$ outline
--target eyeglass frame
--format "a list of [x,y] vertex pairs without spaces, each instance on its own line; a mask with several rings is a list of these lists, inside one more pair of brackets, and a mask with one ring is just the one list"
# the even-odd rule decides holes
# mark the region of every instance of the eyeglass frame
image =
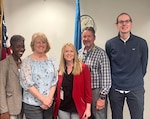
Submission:
[[124,23],[128,24],[129,22],[133,22],[131,21],[133,20],[129,19],[124,21],[123,20],[117,21],[116,25],[117,24],[124,24]]

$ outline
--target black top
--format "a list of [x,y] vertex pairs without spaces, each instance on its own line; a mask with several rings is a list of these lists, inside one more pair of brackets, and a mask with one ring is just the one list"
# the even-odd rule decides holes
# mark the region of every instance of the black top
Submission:
[[71,112],[77,112],[74,101],[72,97],[73,83],[73,76],[72,71],[69,75],[67,72],[67,69],[65,72],[67,73],[64,73],[64,77],[63,78],[61,90],[63,90],[64,94],[63,92],[64,96],[63,94],[63,99],[61,99],[61,101],[59,109],[64,111]]

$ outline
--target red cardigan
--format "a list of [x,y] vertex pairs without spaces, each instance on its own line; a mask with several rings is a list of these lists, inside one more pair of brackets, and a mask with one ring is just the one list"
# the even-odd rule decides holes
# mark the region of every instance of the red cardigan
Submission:
[[[74,100],[78,114],[79,114],[79,115],[81,119],[84,113],[86,108],[86,104],[88,103],[92,103],[92,96],[91,81],[91,77],[90,72],[88,66],[83,63],[82,64],[82,72],[78,75],[74,75],[73,86],[73,91],[72,96]],[[60,75],[58,77],[57,89],[55,103],[54,115],[54,119],[56,119],[56,117],[57,117],[60,104],[60,90],[62,83],[63,77],[64,76]]]

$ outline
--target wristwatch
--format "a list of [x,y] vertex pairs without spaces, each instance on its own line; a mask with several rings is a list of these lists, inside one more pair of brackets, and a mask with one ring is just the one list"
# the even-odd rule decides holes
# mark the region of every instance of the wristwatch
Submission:
[[99,98],[103,100],[107,99],[106,98],[106,95],[104,95],[100,94]]

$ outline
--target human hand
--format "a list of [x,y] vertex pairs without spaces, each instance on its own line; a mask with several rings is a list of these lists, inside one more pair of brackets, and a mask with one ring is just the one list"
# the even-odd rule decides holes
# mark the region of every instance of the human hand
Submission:
[[52,106],[53,100],[54,99],[51,99],[48,97],[47,96],[43,96],[42,101],[43,104],[41,105],[46,105],[41,107],[43,107],[47,106],[48,108]]
[[87,119],[91,116],[91,112],[90,109],[86,109],[82,117],[82,119]]
[[40,106],[43,110],[47,110],[49,107],[43,104]]
[[0,119],[10,119],[10,116],[8,112],[7,112],[0,114]]
[[101,110],[101,109],[105,108],[105,100],[99,98],[96,102],[96,108],[97,110]]

